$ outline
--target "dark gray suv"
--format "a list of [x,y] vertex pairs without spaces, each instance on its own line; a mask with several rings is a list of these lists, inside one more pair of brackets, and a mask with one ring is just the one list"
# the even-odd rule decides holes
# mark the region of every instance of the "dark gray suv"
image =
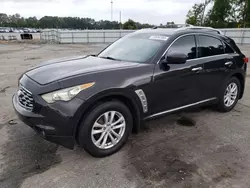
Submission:
[[93,55],[53,60],[37,66],[23,74],[20,79],[18,91],[13,97],[13,105],[21,120],[31,127],[46,139],[72,149],[76,142],[93,156],[102,157],[112,154],[117,151],[124,145],[132,131],[139,132],[141,123],[146,120],[188,108],[209,104],[217,105],[219,111],[229,112],[243,96],[248,58],[243,55],[232,39],[223,35],[217,30],[205,28],[161,29],[154,28],[137,31],[122,38],[109,46],[97,55]]

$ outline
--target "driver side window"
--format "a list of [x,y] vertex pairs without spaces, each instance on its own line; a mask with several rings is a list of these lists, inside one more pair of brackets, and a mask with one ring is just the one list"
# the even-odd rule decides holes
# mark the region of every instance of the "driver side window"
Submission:
[[180,38],[176,41],[174,43],[169,49],[167,53],[168,54],[172,52],[178,52],[183,53],[187,55],[187,59],[193,59],[197,58],[197,48],[195,40],[195,36],[193,35],[188,35],[190,36],[185,36]]

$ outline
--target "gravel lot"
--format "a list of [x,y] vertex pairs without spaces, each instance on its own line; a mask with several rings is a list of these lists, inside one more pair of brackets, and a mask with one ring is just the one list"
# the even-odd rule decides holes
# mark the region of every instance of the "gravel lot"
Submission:
[[[74,150],[69,150],[43,140],[38,136],[32,130],[17,119],[12,107],[11,98],[17,87],[17,78],[27,69],[45,60],[59,57],[92,53],[100,51],[105,45],[63,45],[41,44],[0,44],[0,154],[0,188],[77,188],[98,187],[131,188],[136,187],[140,188],[163,187],[182,187],[189,188],[197,187],[202,188],[213,187],[222,188],[226,187],[243,188],[250,187],[250,94],[250,81],[247,80],[245,96],[231,113],[224,114],[218,113],[209,108],[180,113],[146,123],[144,130],[138,135],[132,135],[129,141],[121,151],[107,158],[97,159],[90,156],[77,146]],[[241,46],[247,56],[250,56],[250,47]],[[192,118],[191,125],[182,119],[188,116]]]

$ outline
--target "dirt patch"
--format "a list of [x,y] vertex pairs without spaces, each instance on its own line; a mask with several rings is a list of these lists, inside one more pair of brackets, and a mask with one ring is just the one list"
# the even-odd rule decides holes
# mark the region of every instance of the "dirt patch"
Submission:
[[[197,173],[199,168],[196,164],[192,163],[188,163],[181,159],[179,151],[175,148],[172,147],[163,140],[162,141],[153,146],[148,147],[144,150],[138,145],[133,145],[132,150],[128,151],[131,153],[137,153],[137,157],[133,158],[131,164],[129,168],[130,172],[126,174],[129,179],[133,179],[135,174],[139,175],[143,180],[147,187],[194,187],[194,185],[204,188],[208,188],[209,184],[202,179],[204,178]],[[195,183],[194,180],[194,176],[196,176]]]
[[10,88],[10,86],[7,86],[5,87],[1,89],[0,88],[0,93],[5,93],[8,88]]
[[[155,148],[154,149],[151,154],[142,156],[137,158],[140,159],[133,163],[134,166],[139,172],[142,177],[151,181],[160,181],[163,179],[170,179],[173,181],[178,181],[176,182],[183,180],[189,176],[194,172],[197,170],[197,166],[193,164],[188,164],[183,161],[180,160],[178,155],[175,149],[173,148],[166,148],[163,143],[161,143]],[[164,152],[162,152],[162,148],[168,149]]]
[[193,119],[189,117],[185,116],[181,117],[181,118],[177,120],[177,123],[182,126],[189,126],[187,127],[195,126],[196,125],[196,121]]
[[28,58],[28,57],[24,59],[24,61],[33,60],[41,59],[41,57],[32,57]]
[[224,179],[231,178],[236,174],[236,171],[232,169],[229,167],[228,168],[228,169],[223,172],[221,172],[221,174],[213,178],[212,179],[213,182],[218,183]]
[[[21,138],[23,133],[18,131],[20,126],[27,126],[21,123],[14,125],[8,126],[8,133],[10,136],[10,140],[5,143],[5,144],[1,146],[0,154],[4,157],[0,160],[1,164],[2,174],[0,174],[0,187],[9,188],[19,188],[23,181],[25,179],[35,174],[41,173],[47,170],[53,166],[61,162],[61,157],[56,154],[58,147],[57,145],[45,141],[37,135],[34,134],[33,130],[29,130],[28,136],[25,132],[25,138]],[[17,140],[11,140],[13,139],[19,139]]]
[[18,123],[14,120],[11,120],[7,123],[10,125],[14,125]]
[[[221,141],[209,128],[202,119],[197,119],[195,123],[193,122],[197,115],[193,114],[187,114],[187,116],[192,115],[191,120],[182,115],[178,114],[157,120],[151,121],[141,133],[132,139],[130,140],[128,154],[129,158],[127,170],[125,175],[132,183],[135,179],[144,184],[142,187],[156,187],[162,188],[169,187],[180,188],[178,187],[191,188],[195,187],[204,188],[215,187],[226,182],[230,182],[237,178],[240,173],[244,174],[246,169],[239,160],[242,156],[239,149],[232,145],[225,143],[221,143]],[[180,123],[186,126],[175,126]],[[194,128],[188,126],[196,124]]]
[[[178,120],[178,117],[173,115],[166,118],[162,118],[157,120],[150,121],[150,124],[148,123],[145,124],[144,128],[140,134],[130,142],[130,149],[128,150],[129,162],[127,169],[126,177],[132,182],[136,176],[146,185],[142,187],[163,187],[161,188],[170,187],[198,187],[207,188],[210,186],[199,173],[199,166],[192,162],[187,162],[183,157],[184,155],[179,144],[182,139],[181,135],[173,135],[173,130],[177,131],[176,127],[179,129],[175,122]],[[183,142],[184,144],[187,142]]]

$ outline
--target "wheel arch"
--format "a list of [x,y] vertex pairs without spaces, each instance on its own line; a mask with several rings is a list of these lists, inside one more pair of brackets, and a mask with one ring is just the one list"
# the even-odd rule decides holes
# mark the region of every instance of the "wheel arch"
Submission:
[[78,115],[78,121],[74,129],[74,135],[75,139],[78,133],[82,122],[91,111],[94,108],[98,105],[105,102],[110,101],[116,100],[121,102],[126,105],[129,109],[132,115],[133,121],[133,132],[138,133],[140,130],[141,123],[142,117],[141,118],[142,112],[142,110],[139,105],[140,105],[138,97],[136,95],[130,96],[126,94],[124,93],[126,92],[112,92],[108,93],[102,94],[97,94],[97,96],[94,96],[89,99],[84,103],[82,108],[80,108]]
[[240,81],[241,87],[239,99],[241,99],[243,97],[245,86],[245,80],[244,76],[240,73],[236,73],[234,74],[230,77],[235,77]]

